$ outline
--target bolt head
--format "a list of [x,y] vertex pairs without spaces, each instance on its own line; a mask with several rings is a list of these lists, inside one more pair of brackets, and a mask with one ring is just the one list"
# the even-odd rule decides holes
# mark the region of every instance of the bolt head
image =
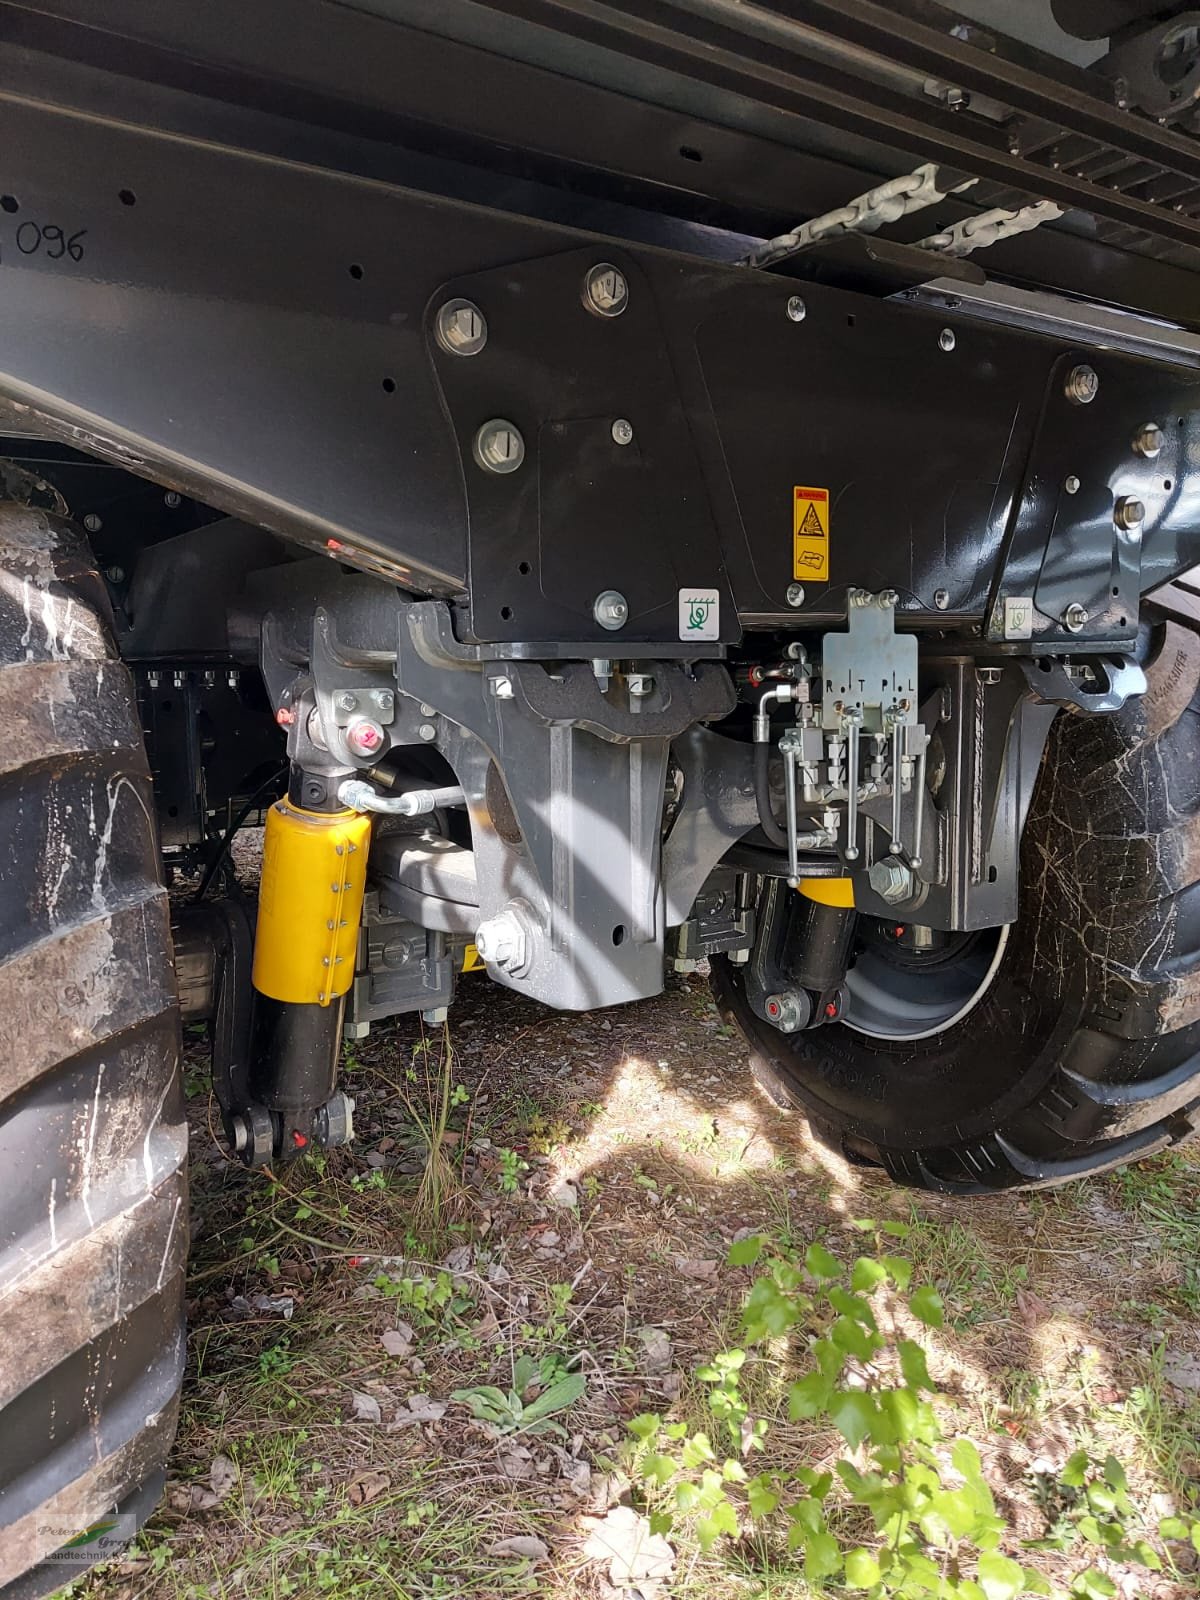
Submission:
[[527,939],[524,926],[517,916],[508,911],[504,911],[480,924],[476,932],[474,942],[481,959],[509,971],[525,965],[527,953]]
[[911,898],[913,889],[912,874],[907,865],[897,860],[890,858],[874,862],[868,871],[868,880],[872,889],[881,899],[890,904],[897,904]]
[[613,590],[606,590],[596,597],[593,606],[593,615],[596,622],[606,630],[614,631],[623,627],[628,620],[629,608],[627,600],[620,592]]
[[940,331],[938,339],[939,347],[945,352],[950,352],[954,350],[956,346],[956,336],[953,330],[949,328],[944,328]]
[[794,583],[787,585],[786,598],[788,605],[794,608],[799,608],[804,604],[806,596],[804,586],[798,583]]
[[1142,425],[1135,434],[1133,441],[1133,447],[1136,453],[1147,459],[1156,459],[1161,452],[1165,442],[1163,431],[1156,423],[1150,422]]
[[357,709],[358,702],[356,696],[349,692],[340,692],[335,697],[335,705],[337,710],[344,712],[351,712]]
[[1081,481],[1078,476],[1071,474],[1066,477],[1063,487],[1066,493],[1070,495],[1076,494],[1081,486]]
[[493,696],[498,699],[508,700],[514,698],[514,686],[512,681],[504,676],[491,679],[491,688]]
[[1090,404],[1096,397],[1099,387],[1099,377],[1095,370],[1087,364],[1080,364],[1071,369],[1065,381],[1064,390],[1067,399],[1075,404],[1081,405]]
[[1062,616],[1062,621],[1067,630],[1074,633],[1080,632],[1089,620],[1089,614],[1086,608],[1077,601],[1067,606]]
[[106,576],[109,581],[115,585],[121,584],[124,580],[126,575],[124,569],[117,564],[106,569]]
[[607,318],[614,318],[622,314],[627,308],[629,300],[628,282],[619,268],[610,263],[601,262],[591,267],[585,277],[583,287],[583,304],[593,314]]
[[439,345],[450,354],[467,357],[479,354],[487,343],[488,331],[485,317],[477,306],[465,299],[453,299],[440,308],[435,321],[435,334]]
[[426,742],[430,742],[436,739],[437,733],[436,727],[430,723],[422,723],[418,729],[418,735],[421,740]]
[[648,696],[654,691],[654,677],[646,674],[631,674],[628,680],[629,693],[632,698],[640,698]]
[[789,320],[795,323],[803,322],[807,313],[806,303],[800,295],[791,295],[786,304],[786,314]]
[[87,513],[83,518],[83,525],[86,531],[90,533],[95,533],[101,531],[103,524],[101,517],[97,514],[93,513]]
[[612,423],[611,434],[615,444],[622,446],[629,445],[634,439],[634,430],[632,425],[627,419],[619,418]]
[[357,717],[348,726],[345,732],[345,744],[352,754],[361,757],[375,757],[386,745],[386,736],[379,724],[366,717]]
[[519,469],[525,459],[525,446],[523,438],[516,425],[504,419],[496,418],[485,422],[476,433],[473,445],[474,458],[479,466],[489,473],[507,475]]
[[1145,519],[1145,507],[1143,502],[1135,497],[1121,496],[1116,502],[1114,509],[1114,522],[1119,529],[1131,534],[1138,534]]
[[933,601],[936,609],[944,611],[949,607],[950,599],[949,592],[944,588],[939,588],[934,592]]

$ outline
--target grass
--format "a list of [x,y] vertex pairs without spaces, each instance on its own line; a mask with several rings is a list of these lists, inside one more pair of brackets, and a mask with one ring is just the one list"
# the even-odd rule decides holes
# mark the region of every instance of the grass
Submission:
[[[627,1420],[650,1409],[699,1425],[707,1402],[693,1368],[728,1339],[749,1275],[723,1264],[735,1234],[764,1229],[799,1256],[815,1237],[844,1259],[864,1247],[850,1223],[861,1216],[905,1222],[918,1277],[940,1285],[949,1315],[930,1356],[956,1426],[981,1442],[989,1475],[1023,1537],[1044,1529],[1029,1470],[1092,1441],[1124,1459],[1139,1497],[1187,1505],[1199,1488],[1200,1404],[1170,1380],[1174,1362],[1199,1355],[1195,1240],[1200,1236],[1200,1160],[1189,1149],[1069,1191],[959,1204],[891,1189],[879,1175],[842,1164],[752,1092],[740,1043],[725,1036],[700,976],[672,982],[662,1000],[590,1017],[555,1017],[482,983],[466,984],[449,1033],[424,1038],[416,1022],[381,1028],[347,1055],[345,1083],[357,1100],[355,1146],[268,1174],[249,1174],[216,1158],[206,1094],[192,1095],[194,1244],[189,1277],[189,1362],[168,1494],[129,1558],[75,1586],[96,1600],[332,1595],[469,1600],[524,1595],[595,1600],[601,1569],[582,1558],[588,1523],[628,1490],[621,1474]],[[809,1591],[791,1566],[764,1569],[739,1548],[704,1557],[680,1547],[672,1600],[800,1600]],[[572,1372],[586,1380],[583,1396],[549,1418],[567,1432],[530,1433],[507,1398],[532,1361],[538,1372],[516,1397],[522,1409]],[[764,1361],[752,1377],[754,1404],[764,1412],[779,1405],[784,1368]],[[785,1439],[797,1459],[819,1460],[832,1443],[815,1425],[794,1424]],[[515,1425],[498,1427],[453,1394],[498,1389]],[[233,1485],[215,1505],[201,1504],[218,1456],[233,1463]],[[501,1540],[537,1537],[547,1559],[491,1553]],[[670,1340],[667,1367],[649,1362],[646,1329]],[[379,1423],[354,1415],[357,1395],[379,1404]],[[1165,1580],[1138,1600],[1175,1600]],[[291,1299],[290,1320],[270,1305]]]

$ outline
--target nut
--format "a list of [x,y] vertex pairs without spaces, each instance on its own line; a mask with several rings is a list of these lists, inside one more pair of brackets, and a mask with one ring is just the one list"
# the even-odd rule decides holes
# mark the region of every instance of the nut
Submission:
[[1089,620],[1089,614],[1086,608],[1077,601],[1067,606],[1062,615],[1062,621],[1067,630],[1075,633],[1080,632]]
[[583,299],[585,307],[595,315],[612,319],[620,315],[627,309],[629,301],[628,283],[623,273],[614,264],[601,262],[590,268],[585,277],[583,288]]
[[344,737],[347,748],[353,754],[360,757],[373,757],[379,754],[386,744],[386,736],[382,727],[370,718],[363,716],[359,716],[352,719],[346,728]]
[[511,971],[526,965],[528,939],[524,927],[517,916],[509,911],[504,911],[480,924],[476,932],[474,942],[480,958],[489,964]]
[[1155,422],[1149,422],[1142,425],[1135,434],[1132,441],[1134,451],[1146,459],[1155,460],[1161,452],[1165,442],[1163,431]]
[[807,312],[806,303],[800,295],[791,295],[786,304],[786,315],[791,322],[799,323],[805,319]]
[[467,357],[480,353],[486,345],[488,335],[487,322],[479,308],[467,299],[455,299],[446,303],[437,313],[435,332],[438,344],[450,354]]
[[604,628],[611,631],[622,628],[628,619],[629,609],[627,600],[619,591],[607,590],[597,596],[593,605],[593,617]]
[[945,352],[950,352],[954,350],[956,346],[956,336],[953,330],[949,328],[943,328],[939,334],[939,347]]
[[1139,531],[1145,519],[1145,507],[1143,501],[1131,496],[1122,496],[1117,499],[1114,509],[1114,522],[1119,529],[1128,533]]
[[612,423],[611,434],[615,443],[621,446],[629,445],[634,439],[634,430],[632,424],[626,418],[618,418]]
[[798,583],[788,584],[786,595],[788,605],[795,608],[801,607],[805,603],[806,594],[804,586]]
[[520,431],[512,422],[496,417],[484,423],[476,433],[473,446],[474,457],[478,465],[490,473],[506,475],[517,470],[525,459],[525,445]]
[[868,871],[868,881],[873,891],[888,904],[897,904],[911,899],[913,890],[913,876],[908,866],[894,857],[874,862]]
[[1090,365],[1080,364],[1071,369],[1065,381],[1064,392],[1067,399],[1075,404],[1081,405],[1090,404],[1096,397],[1099,387],[1099,376]]

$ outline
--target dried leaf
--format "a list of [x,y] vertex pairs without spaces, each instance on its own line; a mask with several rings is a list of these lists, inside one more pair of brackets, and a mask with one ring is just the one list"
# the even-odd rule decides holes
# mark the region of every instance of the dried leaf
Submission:
[[651,1534],[649,1520],[630,1507],[617,1505],[602,1519],[584,1519],[593,1528],[584,1546],[584,1558],[608,1561],[608,1577],[611,1584],[620,1588],[638,1587],[644,1596],[669,1579],[674,1569],[675,1557],[672,1548],[663,1536]]
[[715,1259],[692,1259],[680,1257],[675,1257],[675,1264],[677,1271],[684,1276],[697,1279],[708,1279],[714,1276],[718,1270],[719,1262]]
[[351,1504],[355,1506],[365,1505],[376,1499],[390,1488],[390,1479],[384,1472],[368,1470],[360,1473],[351,1480],[347,1487],[347,1496]]
[[651,1326],[645,1326],[638,1330],[638,1337],[643,1347],[643,1370],[650,1375],[664,1374],[670,1371],[673,1357],[673,1349],[671,1341],[665,1330]]
[[229,1494],[238,1481],[238,1469],[229,1457],[219,1453],[211,1464],[207,1487],[200,1483],[193,1483],[184,1490],[187,1504],[180,1504],[181,1496],[172,1495],[172,1502],[180,1509],[202,1511],[211,1510],[222,1502]]
[[390,1355],[396,1357],[406,1357],[411,1353],[412,1347],[411,1342],[405,1339],[400,1331],[395,1329],[388,1329],[380,1337],[380,1341],[385,1351]]
[[354,1391],[351,1396],[352,1416],[355,1419],[377,1424],[382,1420],[379,1401],[375,1397],[362,1392]]
[[535,1561],[546,1559],[550,1555],[549,1547],[539,1538],[526,1535],[517,1535],[499,1541],[490,1546],[487,1553],[491,1556],[514,1556]]

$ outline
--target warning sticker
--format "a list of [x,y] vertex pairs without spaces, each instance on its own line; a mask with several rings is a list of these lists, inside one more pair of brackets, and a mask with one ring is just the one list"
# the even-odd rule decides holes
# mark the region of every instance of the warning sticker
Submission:
[[829,542],[830,520],[829,493],[827,489],[796,486],[794,490],[794,578],[802,579],[827,580],[829,575]]

